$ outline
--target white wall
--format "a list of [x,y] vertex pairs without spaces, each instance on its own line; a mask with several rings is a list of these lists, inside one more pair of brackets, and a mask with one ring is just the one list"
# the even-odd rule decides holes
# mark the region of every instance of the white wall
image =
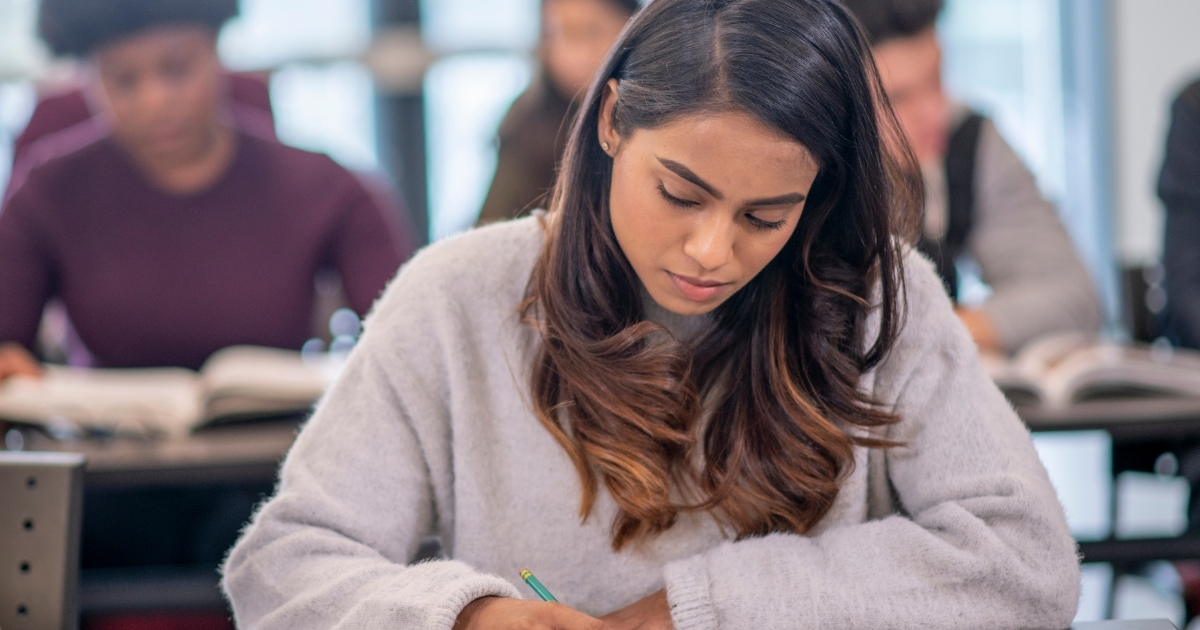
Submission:
[[1177,94],[1193,77],[1200,76],[1200,0],[1113,0],[1113,81],[1115,130],[1114,141],[1116,217],[1115,236],[1118,259],[1125,263],[1141,263],[1158,259],[1161,249],[1163,213],[1155,192],[1169,120],[1170,105]]

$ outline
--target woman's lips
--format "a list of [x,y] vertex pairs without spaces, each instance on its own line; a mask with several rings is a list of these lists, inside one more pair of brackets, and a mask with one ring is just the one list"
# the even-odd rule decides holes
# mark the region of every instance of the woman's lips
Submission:
[[732,283],[704,280],[677,275],[668,271],[668,275],[679,292],[687,299],[698,302],[704,302],[712,299],[725,287]]

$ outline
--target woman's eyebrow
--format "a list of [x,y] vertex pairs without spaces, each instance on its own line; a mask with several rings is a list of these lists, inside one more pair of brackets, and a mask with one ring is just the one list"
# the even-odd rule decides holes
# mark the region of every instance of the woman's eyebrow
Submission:
[[[724,199],[722,194],[684,165],[673,160],[662,158],[657,158],[662,165],[684,179],[694,184],[707,192],[718,200]],[[754,200],[747,203],[746,207],[794,205],[805,201],[806,195],[799,193],[789,193],[778,196]]]
[[774,206],[793,205],[798,204],[806,200],[806,195],[799,193],[788,193],[779,196],[754,200],[747,203],[746,207],[763,206]]
[[657,158],[662,165],[684,179],[694,184],[704,190],[718,200],[723,200],[723,195],[709,184],[684,165],[673,160],[661,158]]

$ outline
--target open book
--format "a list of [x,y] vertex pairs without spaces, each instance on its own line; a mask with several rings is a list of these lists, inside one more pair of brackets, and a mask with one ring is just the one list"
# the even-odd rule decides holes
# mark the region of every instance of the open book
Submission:
[[1164,396],[1186,396],[1200,398],[1200,351],[1142,344],[1120,344],[1092,339],[1079,335],[1056,335],[1031,342],[1010,360],[987,356],[982,357],[984,365],[993,379],[1013,404],[1019,406],[1040,406],[1051,409],[1063,409],[1077,402],[1101,399]]
[[336,376],[337,365],[330,356],[303,357],[297,352],[253,346],[233,346],[214,353],[197,372],[182,368],[92,369],[46,366],[42,378],[12,377],[0,385],[0,419],[46,425],[65,422],[84,429],[179,436],[205,424],[258,417],[267,417],[306,412]]

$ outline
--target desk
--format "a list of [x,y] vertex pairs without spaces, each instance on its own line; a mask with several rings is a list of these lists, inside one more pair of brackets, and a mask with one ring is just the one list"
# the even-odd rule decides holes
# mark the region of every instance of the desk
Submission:
[[[88,456],[84,487],[95,489],[222,484],[274,483],[279,463],[296,436],[298,419],[208,428],[179,441],[158,441],[122,438],[57,442],[36,431],[25,431],[26,449],[79,452]],[[1116,445],[1162,440],[1177,441],[1200,439],[1200,401],[1187,399],[1150,399],[1087,402],[1062,411],[1022,408],[1017,411],[1032,431],[1107,430]],[[85,611],[118,609],[135,603],[157,607],[223,605],[213,567],[202,566],[86,570],[81,577],[81,606]],[[1154,559],[1200,559],[1200,534],[1168,539],[1114,540],[1081,543],[1081,550],[1086,560],[1128,566]],[[1093,630],[1118,630],[1120,626],[1097,626]]]
[[[161,488],[273,486],[280,463],[296,436],[299,417],[279,420],[206,428],[180,440],[154,440],[131,438],[116,438],[56,441],[35,430],[22,430],[27,450],[77,452],[88,456],[84,477],[85,493]],[[219,590],[216,567],[209,565],[167,565],[86,569],[81,571],[79,592],[81,615],[114,611],[224,608],[225,602]]]
[[1082,402],[1064,410],[1049,410],[1033,407],[1018,407],[1018,413],[1032,431],[1106,430],[1112,435],[1115,443],[1148,440],[1167,440],[1200,438],[1200,399],[1184,398],[1163,398],[1159,399],[1134,399]]
[[133,487],[152,485],[188,485],[237,482],[274,481],[279,464],[294,440],[298,429],[298,418],[259,422],[202,429],[182,440],[157,440],[126,438],[91,439],[61,442],[52,439],[35,430],[26,432],[25,450],[78,452],[86,455],[88,459],[84,482],[88,488]]
[[1130,620],[1128,621],[1107,621],[1076,623],[1069,630],[1178,630],[1171,622],[1164,620]]
[[[1103,430],[1111,434],[1114,450],[1150,442],[1182,443],[1200,440],[1200,399],[1159,399],[1134,399],[1084,402],[1065,410],[1047,410],[1035,408],[1018,408],[1018,412],[1031,431],[1064,431]],[[1190,533],[1176,538],[1107,540],[1079,543],[1085,561],[1114,563],[1118,565],[1130,566],[1153,560],[1179,560],[1200,558],[1200,534]]]

